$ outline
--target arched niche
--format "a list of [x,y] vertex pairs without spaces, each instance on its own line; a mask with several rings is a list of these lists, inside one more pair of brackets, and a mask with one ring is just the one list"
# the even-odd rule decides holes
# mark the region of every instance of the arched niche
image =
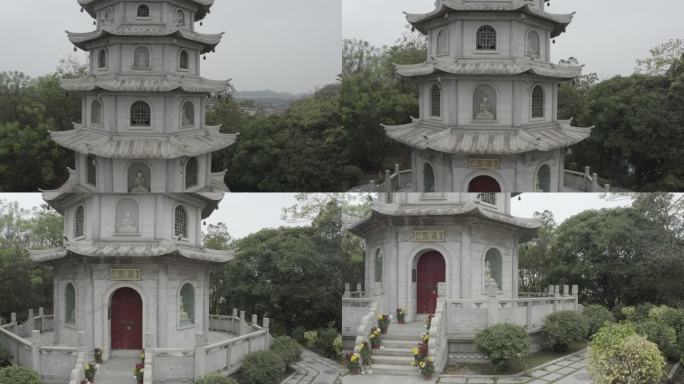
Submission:
[[481,84],[474,89],[473,96],[473,120],[495,120],[497,117],[497,94],[495,89],[491,86],[487,84]]
[[147,193],[151,191],[151,172],[150,168],[147,164],[140,162],[135,162],[129,166],[128,171],[128,175],[127,179],[128,185],[128,192],[139,193]]
[[115,219],[115,232],[118,234],[138,234],[140,231],[140,209],[136,200],[129,198],[120,200],[116,206]]
[[499,290],[502,290],[503,286],[503,272],[502,257],[500,252],[495,248],[491,248],[485,253],[484,266],[484,282],[486,287],[490,278],[494,279],[496,283]]
[[435,192],[435,175],[434,170],[430,163],[426,162],[423,167],[423,192],[429,193],[431,192]]

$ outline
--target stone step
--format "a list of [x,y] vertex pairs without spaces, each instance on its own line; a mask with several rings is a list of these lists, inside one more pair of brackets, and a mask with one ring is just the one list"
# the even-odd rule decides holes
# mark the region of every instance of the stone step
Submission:
[[391,332],[380,336],[382,340],[413,340],[417,343],[419,342],[421,337],[421,333],[415,334],[393,333]]
[[407,366],[411,367],[410,363],[415,360],[413,357],[399,356],[390,356],[378,355],[374,354],[372,357],[374,366],[377,364],[384,365],[403,366]]
[[410,349],[411,349],[418,346],[419,341],[417,340],[392,340],[382,339],[381,345],[382,345],[386,348]]
[[374,375],[390,375],[409,376],[413,376],[417,377],[420,376],[419,372],[417,368],[409,365],[405,366],[393,365],[377,364],[373,364],[372,369]]
[[411,357],[413,356],[412,349],[408,348],[398,348],[390,347],[383,345],[384,348],[377,350],[373,350],[373,356],[406,356]]

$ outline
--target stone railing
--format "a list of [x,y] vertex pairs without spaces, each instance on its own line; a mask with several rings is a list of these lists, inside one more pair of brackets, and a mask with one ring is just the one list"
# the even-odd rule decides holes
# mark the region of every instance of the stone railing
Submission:
[[230,333],[237,336],[212,344],[208,344],[207,337],[202,331],[195,334],[195,349],[169,348],[153,348],[151,355],[154,363],[150,362],[149,372],[151,372],[150,383],[156,382],[160,383],[172,380],[176,382],[191,382],[211,373],[232,374],[238,370],[247,354],[258,351],[270,349],[271,337],[269,333],[270,319],[263,318],[261,327],[257,322],[257,316],[253,314],[251,323],[247,323],[244,311],[240,312],[240,317],[236,316],[238,310],[233,310],[233,316],[226,316],[210,315],[209,329],[213,331]]
[[374,303],[376,312],[378,303],[369,298],[342,298],[342,333],[343,337],[356,337],[358,327],[361,323],[363,317],[367,315],[371,311],[371,307]]
[[447,363],[448,353],[447,328],[447,316],[445,299],[440,297],[437,302],[436,310],[430,324],[428,348],[429,354],[429,358],[432,358],[434,363],[436,372],[442,372]]
[[399,164],[395,164],[394,171],[386,170],[382,182],[372,180],[367,184],[355,187],[349,192],[362,192],[381,193],[385,199],[391,199],[393,191],[394,192],[405,190],[413,184],[413,169],[401,170]]
[[447,334],[449,338],[472,338],[479,331],[491,325],[502,322],[511,323],[524,327],[530,334],[541,330],[545,317],[554,312],[565,310],[579,310],[577,285],[572,286],[572,292],[569,285],[564,285],[561,293],[561,286],[555,285],[550,291],[555,294],[551,297],[503,299],[497,298],[497,291],[496,282],[488,286],[488,299],[446,299],[447,325]]
[[[9,351],[15,364],[39,372],[43,380],[47,382],[69,382],[74,379],[74,372],[78,364],[79,353],[85,351],[83,332],[79,332],[79,348],[61,347],[51,345],[47,346],[41,345],[41,331],[48,332],[53,331],[53,315],[45,315],[41,307],[38,316],[34,316],[33,310],[29,310],[29,315],[23,324],[18,324],[16,312],[11,314],[11,323],[0,326],[0,345]],[[83,367],[81,364],[81,372]]]
[[77,356],[76,362],[73,368],[70,373],[70,377],[69,384],[80,384],[85,378],[85,373],[84,369],[85,361],[85,352],[79,352]]
[[362,288],[362,284],[357,282],[355,290],[351,290],[351,284],[347,283],[345,283],[345,290],[343,296],[343,298],[361,298],[366,297],[365,291]]
[[597,173],[591,173],[590,167],[585,167],[584,173],[566,170],[564,170],[564,187],[577,191],[588,192],[610,192],[610,184],[606,184],[602,187],[599,183],[599,178]]
[[372,328],[377,327],[378,323],[377,324],[378,303],[373,300],[368,308],[368,312],[360,319],[359,324],[356,330],[355,344],[354,348],[354,352],[360,352],[360,346],[365,342],[370,346],[369,335]]

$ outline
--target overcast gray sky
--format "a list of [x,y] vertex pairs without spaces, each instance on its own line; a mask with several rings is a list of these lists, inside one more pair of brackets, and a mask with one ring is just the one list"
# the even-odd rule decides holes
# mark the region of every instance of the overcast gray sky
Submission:
[[[552,47],[552,59],[555,63],[560,59],[572,56],[577,57],[581,63],[586,64],[585,72],[597,72],[601,78],[611,77],[618,74],[632,74],[636,59],[647,57],[651,48],[672,38],[684,38],[684,23],[682,19],[684,12],[684,0],[653,0],[645,2],[641,0],[552,0],[548,11],[554,13],[564,13],[577,12],[574,20],[565,33],[560,36]],[[402,12],[423,13],[434,9],[434,0],[343,0],[343,37],[367,40],[375,46],[392,45],[405,31],[406,20]]]
[[[223,41],[216,49],[216,53],[207,55],[207,61],[203,61],[203,76],[213,79],[232,79],[237,90],[257,90],[268,89],[295,93],[312,91],[317,87],[334,82],[341,71],[341,0],[218,0],[201,28],[197,23],[198,31],[209,33],[226,32]],[[86,13],[81,13],[76,0],[1,0],[0,17],[0,71],[17,70],[35,76],[53,72],[60,60],[73,53],[73,46],[69,42],[64,31],[85,32],[93,30],[93,19]],[[78,57],[86,57],[81,52]]]
[[[226,195],[219,207],[207,221],[208,225],[225,222],[233,238],[241,238],[265,228],[276,228],[281,226],[304,225],[309,223],[292,224],[281,219],[282,209],[293,205],[296,201],[295,194],[258,194],[254,193],[246,194],[233,193]],[[576,194],[568,193],[555,194],[528,193],[512,199],[512,215],[519,217],[533,217],[534,212],[548,210],[553,211],[555,220],[559,224],[566,219],[580,212],[590,209],[597,209],[631,205],[631,199],[623,196],[606,199],[601,194],[581,193]],[[41,194],[35,193],[0,193],[0,200],[9,201],[18,201],[21,207],[28,209],[39,206],[43,203]]]

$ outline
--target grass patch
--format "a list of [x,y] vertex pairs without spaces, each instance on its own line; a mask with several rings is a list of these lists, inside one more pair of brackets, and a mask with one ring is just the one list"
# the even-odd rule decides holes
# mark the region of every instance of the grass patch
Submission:
[[531,354],[524,359],[512,362],[508,370],[503,371],[491,363],[483,363],[479,364],[473,363],[465,363],[447,367],[444,373],[456,375],[511,375],[520,373],[581,350],[587,347],[587,342],[580,342],[578,343],[571,343],[567,352],[555,352],[550,348]]

